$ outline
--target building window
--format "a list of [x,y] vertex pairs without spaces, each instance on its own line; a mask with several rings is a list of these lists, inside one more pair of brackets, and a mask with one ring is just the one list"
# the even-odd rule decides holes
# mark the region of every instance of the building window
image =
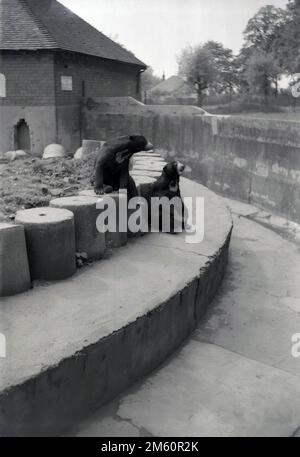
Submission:
[[86,95],[85,85],[85,81],[83,79],[82,84],[82,97],[85,97]]
[[6,79],[4,75],[0,73],[0,97],[4,98],[5,96],[6,98]]
[[73,89],[73,78],[70,76],[61,76],[61,90],[66,91],[72,91]]

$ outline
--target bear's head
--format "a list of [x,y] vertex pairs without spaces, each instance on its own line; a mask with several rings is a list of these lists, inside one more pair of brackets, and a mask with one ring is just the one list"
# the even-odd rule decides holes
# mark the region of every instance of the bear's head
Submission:
[[131,158],[133,154],[144,151],[153,151],[153,146],[143,135],[135,134],[133,135],[120,137],[117,141],[118,145],[116,149],[116,159],[119,164]]
[[183,173],[185,169],[185,165],[184,165],[178,161],[174,161],[169,163],[164,167],[163,172],[167,178],[169,182],[169,190],[172,192],[177,192],[179,189],[179,183],[180,177]]
[[129,138],[128,148],[131,152],[135,153],[144,151],[148,151],[148,152],[153,150],[153,146],[143,135],[135,134],[134,135],[130,135]]

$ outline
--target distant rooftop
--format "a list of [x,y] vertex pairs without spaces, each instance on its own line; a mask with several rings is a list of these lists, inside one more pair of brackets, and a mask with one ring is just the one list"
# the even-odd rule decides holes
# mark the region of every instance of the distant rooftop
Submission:
[[55,0],[0,0],[0,50],[33,50],[58,49],[85,54],[136,65],[145,68],[145,64],[120,45],[107,37],[71,11]]
[[148,91],[151,94],[163,94],[165,95],[172,94],[183,87],[184,86],[188,86],[191,91],[193,91],[193,89],[182,77],[174,75],[167,79],[162,81],[154,87]]

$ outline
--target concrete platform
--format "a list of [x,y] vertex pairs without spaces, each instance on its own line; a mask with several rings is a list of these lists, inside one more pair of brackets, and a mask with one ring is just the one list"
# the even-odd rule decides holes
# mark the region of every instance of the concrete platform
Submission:
[[7,338],[7,359],[0,359],[0,435],[55,435],[66,430],[76,421],[84,417],[131,385],[135,381],[160,365],[185,339],[194,329],[218,289],[225,271],[232,226],[232,221],[228,211],[220,198],[202,186],[187,180],[182,180],[182,192],[184,196],[203,196],[205,200],[205,240],[199,244],[186,244],[185,233],[174,236],[163,234],[151,234],[131,240],[126,247],[114,251],[109,259],[95,263],[93,267],[87,267],[68,280],[54,283],[45,283],[26,293],[12,298],[1,299],[0,312],[0,330]]
[[248,214],[258,213],[259,209],[246,204],[225,199],[233,213],[234,225],[228,266],[224,280],[206,315],[190,338],[159,369],[131,387],[70,432],[70,436],[121,437],[206,437],[300,437],[300,358],[292,354],[292,335],[297,334],[300,328],[300,253],[297,245],[278,235],[276,229],[267,229],[258,222],[249,219]]

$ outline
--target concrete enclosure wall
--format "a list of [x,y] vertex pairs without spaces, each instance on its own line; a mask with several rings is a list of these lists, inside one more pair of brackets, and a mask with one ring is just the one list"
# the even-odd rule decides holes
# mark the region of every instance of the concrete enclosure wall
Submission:
[[144,113],[140,110],[139,115],[127,114],[123,111],[108,114],[104,114],[100,106],[96,104],[83,108],[83,136],[88,139],[108,139],[117,135],[132,132],[139,132],[147,136],[166,158],[180,158],[192,168],[192,177],[215,191],[255,204],[296,221],[300,221],[300,123],[238,117],[200,116],[196,114],[173,115]]

